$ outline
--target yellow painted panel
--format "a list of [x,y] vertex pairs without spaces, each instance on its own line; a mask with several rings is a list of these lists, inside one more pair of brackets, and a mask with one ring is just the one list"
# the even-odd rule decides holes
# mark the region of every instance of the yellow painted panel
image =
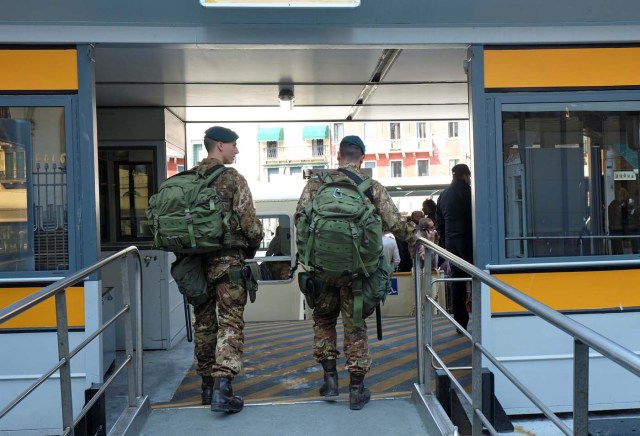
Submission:
[[57,90],[66,91],[78,89],[78,77],[77,56],[76,49],[44,50],[0,50],[0,90],[9,91],[48,91]]
[[[6,329],[27,328],[31,329],[46,328],[56,328],[55,297],[52,297],[12,319],[0,325],[0,329]],[[80,327],[84,326],[84,287],[69,287],[66,292],[67,312],[70,327]],[[0,308],[4,308],[42,289],[38,287],[26,287],[22,288],[0,288]]]
[[[507,274],[496,274],[495,277],[548,306],[556,310],[585,310],[640,307],[640,293],[636,287],[640,280],[640,270],[618,270],[614,271],[551,272],[539,273]],[[522,312],[526,310],[492,289],[491,294],[491,313],[505,313]]]
[[617,48],[578,48],[491,50],[485,51],[485,88],[538,88],[561,87],[607,87],[640,85],[640,47],[621,47]]

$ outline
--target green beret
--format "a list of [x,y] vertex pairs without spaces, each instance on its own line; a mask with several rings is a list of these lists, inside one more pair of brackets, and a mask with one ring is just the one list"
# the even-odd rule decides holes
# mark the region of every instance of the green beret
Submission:
[[210,128],[205,131],[205,136],[213,140],[222,142],[227,143],[236,141],[239,137],[235,132],[227,128],[219,126],[215,126]]
[[340,143],[341,145],[345,143],[352,144],[357,146],[361,149],[363,154],[365,153],[365,145],[361,138],[355,135],[348,135],[343,138]]

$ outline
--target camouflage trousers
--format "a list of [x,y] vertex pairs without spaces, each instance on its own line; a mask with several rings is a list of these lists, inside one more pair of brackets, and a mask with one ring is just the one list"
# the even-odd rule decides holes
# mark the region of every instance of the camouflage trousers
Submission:
[[244,308],[247,302],[247,292],[243,287],[230,282],[226,273],[221,277],[215,277],[220,273],[219,269],[216,271],[208,270],[209,289],[215,289],[214,297],[209,299],[206,303],[194,307],[195,322],[194,324],[195,354],[197,362],[197,371],[200,376],[207,376],[232,378],[240,372],[242,365],[241,361],[244,343],[243,329],[245,324],[243,318]]
[[336,345],[337,339],[336,327],[338,317],[341,313],[344,330],[344,351],[346,358],[345,368],[352,374],[359,375],[364,375],[369,371],[372,362],[369,353],[366,321],[364,319],[360,327],[355,327],[352,320],[353,310],[353,293],[349,284],[324,291],[316,300],[313,312],[314,348],[314,357],[319,362],[329,359],[337,359],[339,352]]

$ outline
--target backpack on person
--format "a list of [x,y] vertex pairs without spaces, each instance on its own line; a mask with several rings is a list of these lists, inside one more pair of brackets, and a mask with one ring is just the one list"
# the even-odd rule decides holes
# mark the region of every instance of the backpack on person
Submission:
[[223,248],[223,238],[231,216],[231,212],[225,214],[223,210],[223,202],[215,187],[210,185],[227,169],[224,165],[217,165],[204,172],[193,170],[183,171],[169,178],[162,183],[158,192],[151,197],[146,213],[153,236],[153,247],[177,253],[201,253],[219,250]]
[[312,273],[301,273],[306,279],[301,281],[300,287],[311,308],[315,302],[311,301],[319,296],[317,290],[326,288],[321,282],[312,286],[316,271],[334,277],[352,277],[352,288],[354,295],[353,322],[355,326],[360,326],[364,317],[368,316],[379,303],[383,301],[390,286],[390,275],[384,266],[385,261],[382,252],[382,221],[375,208],[370,190],[372,179],[361,180],[357,175],[343,169],[339,169],[349,179],[335,179],[326,172],[321,172],[317,175],[323,182],[312,201],[307,204],[296,224],[296,238],[299,261]]
[[372,184],[372,179],[362,180],[354,174],[345,170],[341,170],[348,178],[333,178],[327,171],[317,173],[322,183],[311,202],[306,205],[296,224],[296,240],[299,260],[308,269],[337,277],[351,276],[359,274],[368,276],[377,269],[382,250],[382,223],[373,203],[365,194]]

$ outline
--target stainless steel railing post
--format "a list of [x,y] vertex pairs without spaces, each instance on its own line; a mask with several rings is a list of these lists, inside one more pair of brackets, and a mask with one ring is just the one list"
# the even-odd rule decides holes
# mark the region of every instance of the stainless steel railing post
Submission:
[[[417,272],[415,275],[415,290],[416,312],[416,342],[417,350],[418,372],[418,377],[419,383],[422,387],[424,393],[426,393],[428,389],[426,385],[425,374],[425,348],[422,311],[421,308],[422,304],[421,289],[421,276]],[[414,271],[419,271],[419,260],[417,255],[414,261]]]
[[574,407],[573,414],[573,435],[588,435],[588,404],[589,382],[589,347],[578,339],[574,339],[574,375],[573,398]]
[[71,383],[71,374],[69,356],[69,347],[68,324],[66,301],[66,287],[55,294],[56,319],[57,329],[58,351],[59,360],[64,362],[59,370],[60,380],[61,404],[62,420],[63,434],[68,430],[73,434],[73,409]]
[[474,344],[482,342],[481,320],[482,318],[481,296],[482,282],[474,276],[471,283],[472,287],[471,293],[472,305],[471,328],[472,341],[471,339],[472,349],[472,357],[471,355],[472,368],[471,372],[472,376],[472,406],[473,412],[472,432],[473,436],[481,436],[483,427],[480,415],[475,411],[482,411],[482,393],[483,389],[482,376],[482,352]]
[[141,398],[143,395],[143,344],[142,339],[143,335],[142,308],[143,304],[142,297],[142,265],[140,256],[136,256],[134,260],[136,267],[137,275],[138,279],[135,286],[136,292],[136,311],[135,315],[136,323],[136,360],[135,358],[136,366],[137,394]]
[[[416,275],[424,275],[423,285],[424,291],[421,295],[421,303],[420,307],[424,321],[423,326],[424,331],[423,342],[421,346],[423,353],[427,344],[433,347],[433,324],[432,307],[429,301],[426,297],[432,295],[432,286],[431,257],[433,253],[425,247],[424,271]],[[424,364],[427,369],[425,384],[425,393],[431,394],[433,392],[432,383],[435,378],[435,371],[433,363],[433,356],[429,353]],[[416,250],[416,258],[419,262],[418,250]]]
[[[124,304],[127,306],[128,310],[124,318],[125,351],[128,359],[133,359],[133,349],[132,318],[133,313],[131,302],[131,294],[130,290],[131,278],[129,268],[129,260],[128,256],[122,257],[120,262],[121,266],[123,298]],[[127,364],[127,375],[128,397],[129,407],[135,407],[136,403],[136,395],[135,388],[136,384],[135,379],[135,371],[132,360],[128,366]]]

